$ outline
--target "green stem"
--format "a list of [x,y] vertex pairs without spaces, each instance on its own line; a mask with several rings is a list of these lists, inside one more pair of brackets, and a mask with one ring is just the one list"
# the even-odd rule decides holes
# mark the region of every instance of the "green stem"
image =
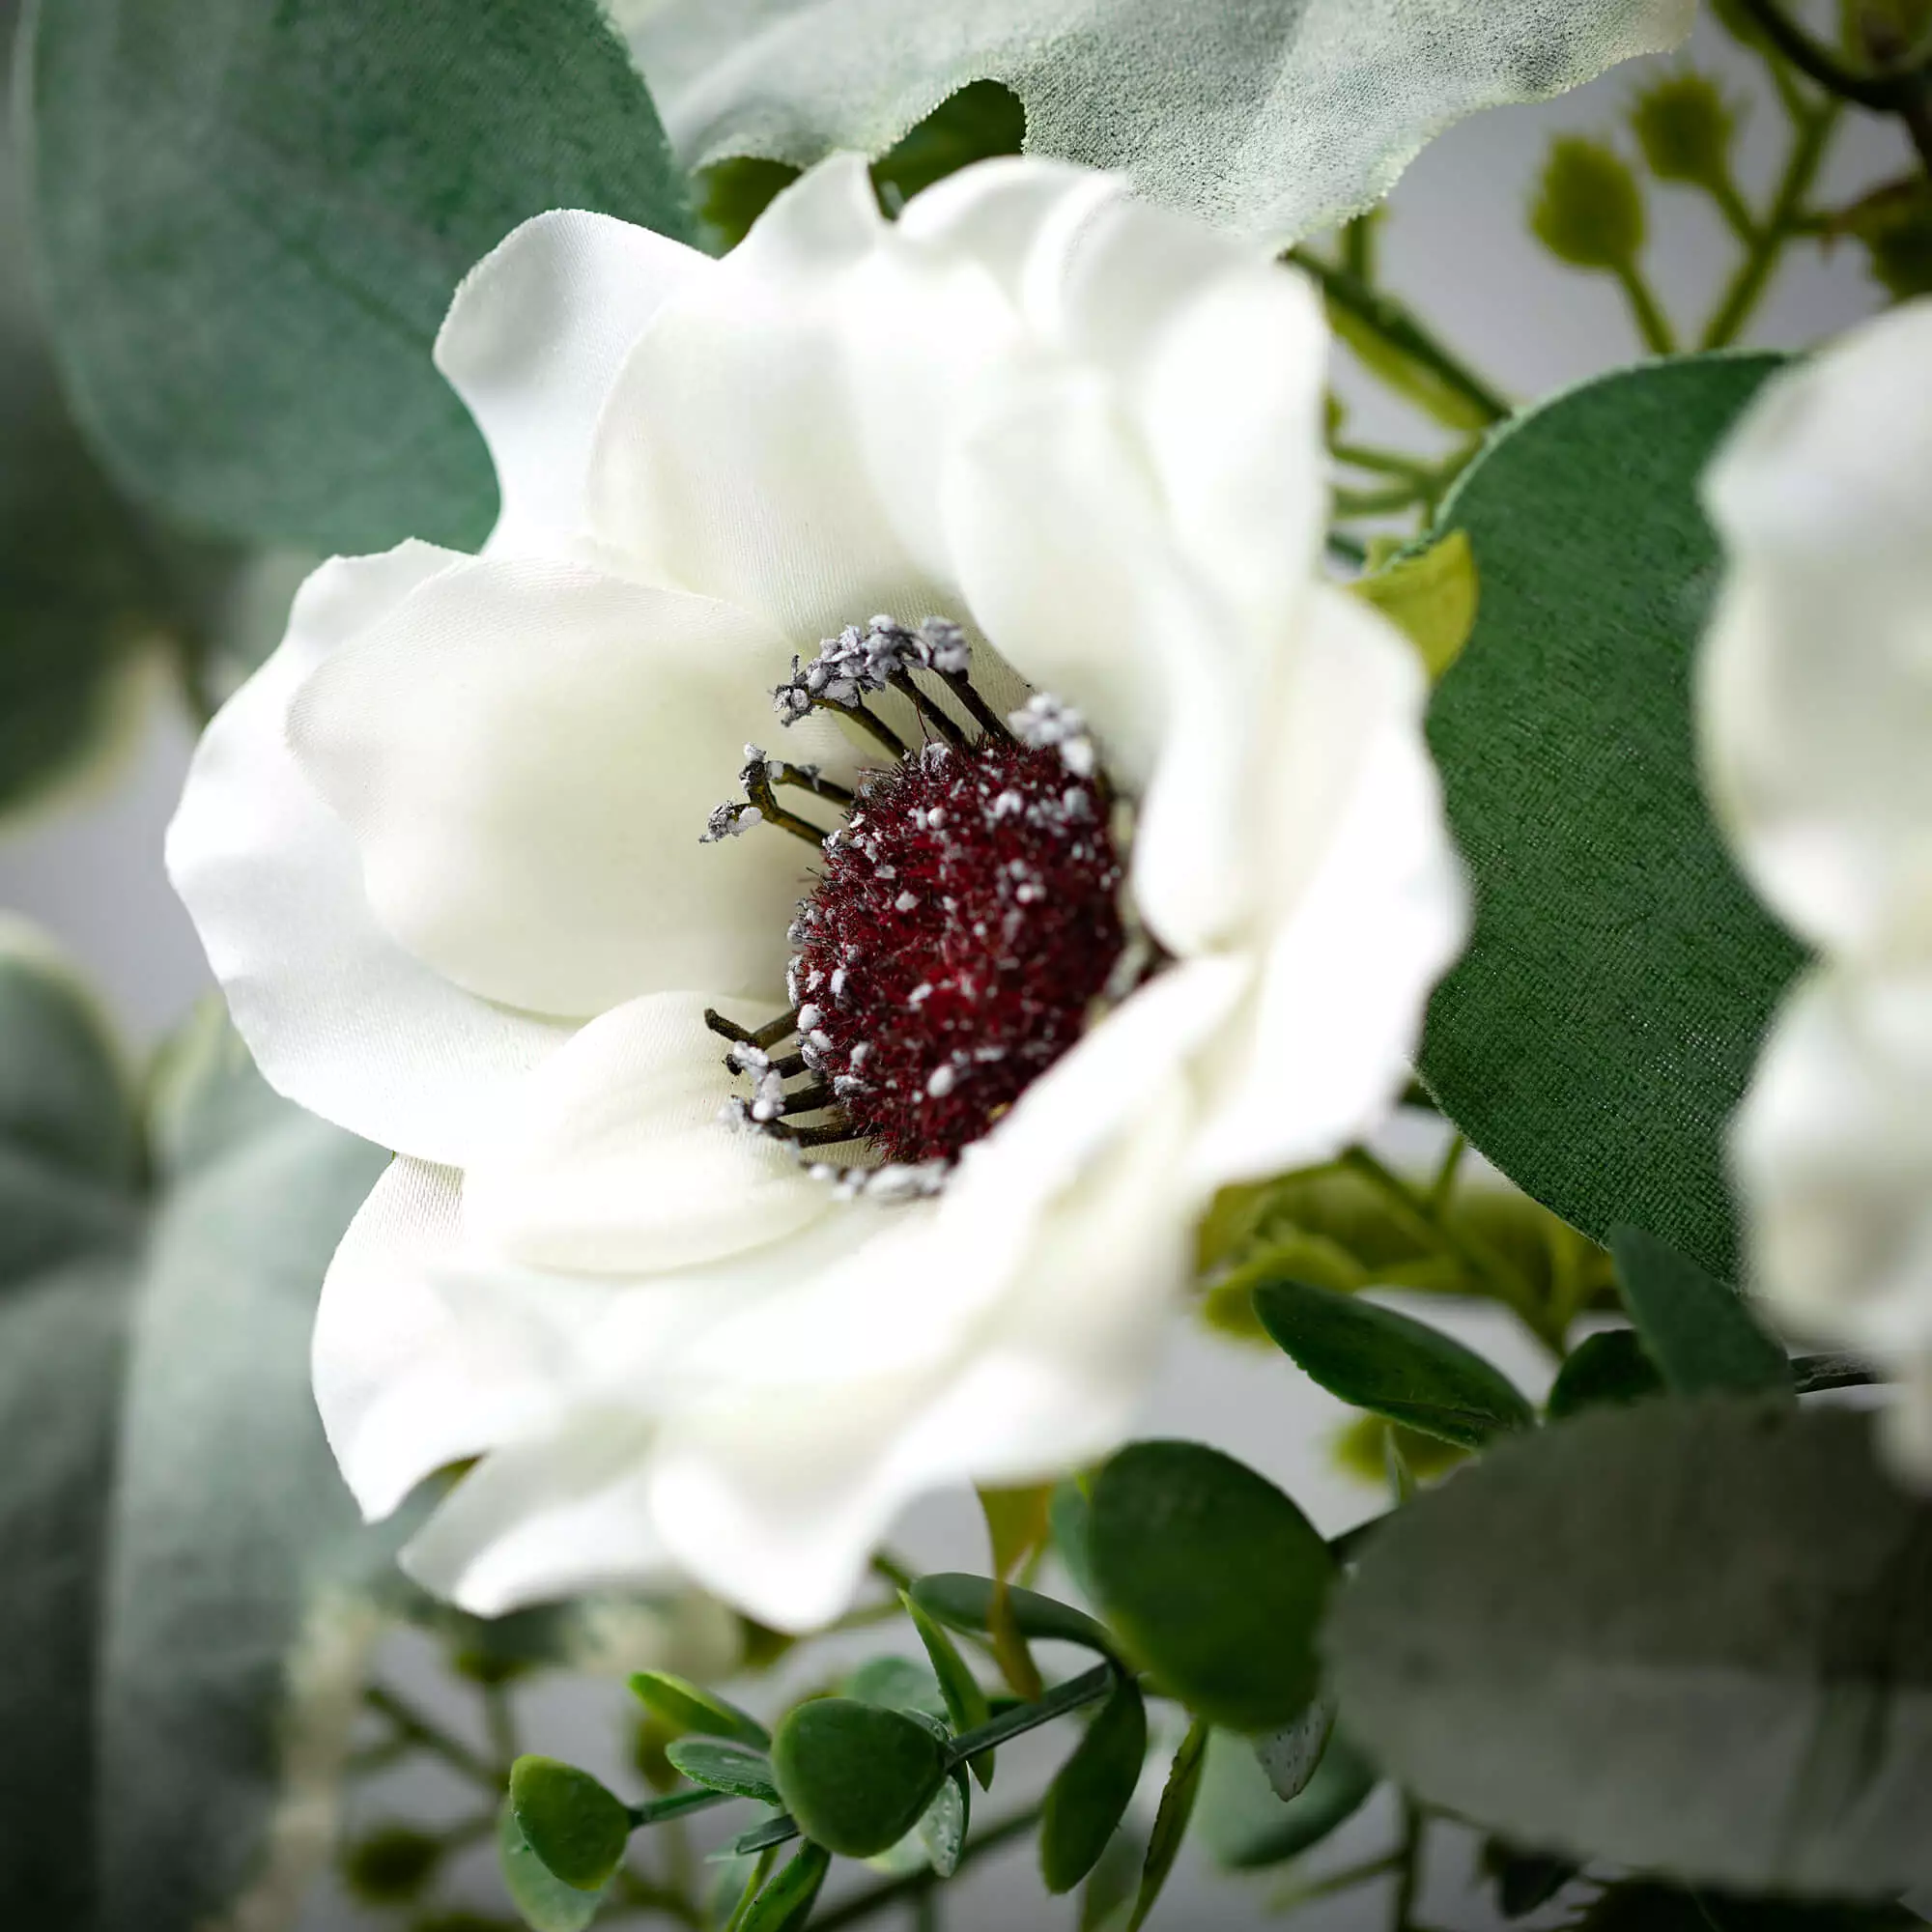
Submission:
[[[810,1932],[838,1932],[896,1905],[924,1898],[942,1882],[934,1872],[927,1869],[880,1883],[812,1919]],[[962,1850],[956,1870],[961,1868],[1032,1830],[1039,1818],[1039,1807],[1032,1806],[998,1820],[970,1840]]]
[[1834,99],[1804,114],[1797,124],[1797,135],[1770,210],[1703,332],[1699,346],[1707,351],[1728,346],[1736,340],[1761,298],[1788,242],[1792,239],[1805,199],[1816,177],[1843,109]]
[[517,1726],[507,1686],[501,1683],[491,1683],[484,1686],[481,1692],[486,1732],[492,1752],[498,1762],[507,1767],[521,1754]]
[[1421,1810],[1412,1800],[1405,1797],[1402,1805],[1402,1833],[1398,1854],[1398,1884],[1392,1906],[1391,1932],[1414,1932],[1413,1912],[1420,1888],[1424,1824]]
[[1668,355],[1676,352],[1675,332],[1635,260],[1628,260],[1617,265],[1613,271],[1628,299],[1641,339],[1652,355]]
[[1332,494],[1332,503],[1335,514],[1344,518],[1382,515],[1413,506],[1425,498],[1425,490],[1413,483],[1401,483],[1380,491],[1361,492],[1337,487]]
[[1316,278],[1327,299],[1344,309],[1378,335],[1392,348],[1449,386],[1490,423],[1501,422],[1512,413],[1508,401],[1490,384],[1433,335],[1406,305],[1373,288],[1344,267],[1329,264],[1305,247],[1289,249],[1289,259]]
[[1759,231],[1756,219],[1747,206],[1727,165],[1705,185],[1714,203],[1736,238],[1747,248],[1756,246]]
[[1326,547],[1330,554],[1346,565],[1360,567],[1367,563],[1367,546],[1348,532],[1331,529],[1326,536]]
[[1915,77],[1909,73],[1876,73],[1852,68],[1786,14],[1776,0],[1743,0],[1743,5],[1770,43],[1789,63],[1836,99],[1851,101],[1877,112],[1898,112],[1903,85]]
[[733,1794],[705,1787],[682,1790],[630,1808],[630,1820],[634,1831],[706,1809],[730,1801]]
[[399,1736],[411,1744],[442,1759],[448,1766],[493,1794],[501,1794],[507,1776],[503,1768],[490,1764],[481,1754],[440,1727],[396,1694],[382,1686],[370,1686],[364,1692],[364,1702],[389,1721]]
[[1330,443],[1330,452],[1336,461],[1348,466],[1405,480],[1422,487],[1434,486],[1438,476],[1435,467],[1408,456],[1370,445],[1338,440]]
[[1118,1675],[1114,1665],[1106,1662],[1082,1675],[1051,1688],[1040,1699],[1005,1712],[973,1730],[954,1737],[945,1755],[949,1769],[987,1749],[992,1748],[1103,1696],[1112,1689]]
[[1399,1851],[1384,1854],[1293,1887],[1270,1899],[1267,1909],[1272,1913],[1291,1913],[1304,1906],[1356,1888],[1393,1874],[1401,1869],[1402,1856]]
[[1438,1224],[1449,1207],[1462,1162],[1468,1146],[1465,1136],[1459,1131],[1454,1133],[1434,1179],[1427,1200],[1428,1212]]

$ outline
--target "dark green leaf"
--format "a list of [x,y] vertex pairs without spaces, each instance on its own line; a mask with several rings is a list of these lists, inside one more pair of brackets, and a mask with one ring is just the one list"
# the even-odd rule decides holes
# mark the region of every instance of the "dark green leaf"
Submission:
[[1070,1890],[1094,1868],[1130,1803],[1147,1756],[1147,1729],[1144,1702],[1133,1680],[1120,1676],[1105,1703],[1049,1786],[1042,1810],[1038,1846],[1041,1874],[1048,1891],[1057,1895]]
[[866,1661],[845,1679],[841,1694],[887,1708],[940,1717],[947,1714],[946,1701],[938,1680],[930,1669],[902,1657],[882,1657]]
[[709,1788],[776,1804],[781,1803],[768,1756],[740,1746],[698,1738],[684,1738],[671,1741],[665,1751],[669,1763],[685,1776]]
[[[928,1615],[949,1628],[983,1634],[990,1633],[994,1580],[960,1573],[933,1573],[916,1580],[909,1595]],[[1062,1640],[1111,1656],[1115,1646],[1105,1628],[1082,1611],[1027,1589],[1010,1586],[1008,1595],[1019,1633],[1030,1640]]]
[[526,1842],[553,1876],[581,1890],[595,1891],[607,1884],[624,1856],[631,1830],[630,1811],[589,1773],[548,1757],[527,1754],[517,1759],[511,1773],[509,1795],[517,1825]]
[[1546,1411],[1551,1421],[1560,1421],[1593,1406],[1627,1405],[1662,1393],[1665,1385],[1634,1331],[1619,1328],[1587,1336],[1566,1358],[1548,1398]]
[[1276,1796],[1286,1803],[1298,1797],[1318,1772],[1332,1734],[1335,1712],[1330,1700],[1319,1696],[1295,1720],[1278,1730],[1264,1733],[1252,1739],[1255,1755]]
[[866,1859],[887,1850],[915,1826],[930,1803],[944,1775],[944,1747],[927,1728],[906,1714],[846,1698],[824,1698],[799,1705],[781,1722],[773,1743],[772,1763],[787,1808],[807,1836],[841,1855]]
[[1094,1598],[1087,1543],[1090,1512],[1088,1497],[1077,1480],[1068,1477],[1056,1486],[1048,1508],[1052,1542],[1077,1589],[1091,1601]]
[[1747,1392],[1792,1390],[1792,1374],[1785,1352],[1759,1325],[1738,1293],[1666,1244],[1634,1227],[1613,1227],[1608,1237],[1624,1300],[1648,1352],[1671,1388],[1686,1395],[1723,1390]]
[[1484,588],[1470,643],[1436,690],[1428,725],[1457,839],[1476,878],[1476,923],[1470,949],[1433,1000],[1420,1070],[1447,1115],[1517,1183],[1596,1240],[1621,1221],[1646,1227],[1720,1276],[1732,1272],[1736,1235],[1721,1165],[1720,1137],[1753,1067],[1765,1024],[1801,956],[1738,876],[1711,821],[1700,787],[1690,719],[1690,668],[1718,575],[1718,546],[1696,501],[1697,482],[1716,445],[1778,361],[1764,355],[1659,360],[1576,388],[1507,425],[1464,474],[1442,511],[1441,528],[1467,531]]
[[[909,1593],[901,1593],[901,1600],[930,1660],[954,1734],[970,1731],[986,1722],[990,1713],[985,1692],[943,1627],[919,1605]],[[982,1789],[990,1789],[994,1772],[995,1753],[988,1751],[974,1759],[971,1767]]]
[[650,1710],[671,1726],[700,1735],[726,1738],[759,1750],[769,1749],[772,1734],[754,1718],[724,1699],[682,1678],[663,1671],[643,1671],[633,1674],[628,1683],[633,1693]]
[[1649,1881],[1637,1880],[1606,1888],[1576,1922],[1576,1932],[1910,1932],[1926,1921],[1903,1907],[1888,1902],[1834,1902],[1816,1904],[1771,1898],[1743,1898],[1709,1890],[1694,1892]]
[[1493,1883],[1498,1910],[1508,1919],[1520,1918],[1546,1905],[1578,1876],[1580,1868],[1575,1861],[1519,1849],[1500,1839],[1492,1838],[1484,1844],[1481,1867]]
[[1426,1323],[1354,1296],[1291,1280],[1262,1279],[1251,1286],[1256,1311],[1268,1335],[1319,1384],[1346,1402],[1420,1432],[1464,1447],[1480,1448],[1499,1434],[1534,1425],[1534,1410],[1504,1375],[1471,1350]]
[[529,1847],[517,1824],[511,1803],[506,1799],[498,1814],[497,1840],[498,1862],[512,1903],[534,1932],[583,1932],[596,1917],[602,1903],[602,1895],[574,1888],[557,1879]]
[[1111,1839],[1081,1889],[1078,1932],[1117,1932],[1122,1917],[1137,1893],[1142,1876],[1148,1840],[1147,1833],[1138,1829],[1131,1811]]
[[1841,1409],[1716,1397],[1603,1409],[1509,1445],[1393,1516],[1368,1544],[1331,1616],[1326,1641],[1347,1723],[1404,1787],[1522,1843],[1717,1884],[1821,1894],[1904,1889],[1932,1880],[1923,1794],[1932,1786],[1932,1503],[1907,1496],[1873,1461],[1869,1417]]
[[1127,1932],[1138,1932],[1157,1902],[1179,1851],[1195,1808],[1210,1728],[1197,1718],[1177,1748],[1162,1793],[1149,1843],[1141,1880]]
[[595,209],[679,236],[690,227],[684,189],[642,85],[593,0],[361,0],[265,9],[249,0],[43,0],[22,55],[29,91],[41,265],[55,336],[81,419],[126,486],[185,521],[233,533],[351,551],[383,548],[408,533],[471,546],[487,531],[495,494],[479,436],[429,362],[429,349],[459,278],[523,219],[553,207]]
[[1273,1791],[1249,1741],[1219,1731],[1209,1741],[1197,1833],[1216,1862],[1233,1870],[1258,1869],[1284,1862],[1320,1843],[1363,1805],[1378,1781],[1375,1771],[1340,1733],[1333,1734],[1311,1779],[1296,1798],[1284,1804]]
[[1096,1583],[1109,1619],[1167,1690],[1198,1714],[1236,1730],[1260,1731],[1287,1723],[1306,1708],[1320,1681],[1313,1641],[1335,1568],[1327,1547],[1288,1496],[1238,1462],[1196,1443],[1154,1441],[1131,1444],[1106,1464],[1094,1488],[1090,1546]]
[[805,1843],[760,1892],[740,1923],[740,1932],[799,1932],[808,1922],[831,1862],[830,1853],[817,1843]]

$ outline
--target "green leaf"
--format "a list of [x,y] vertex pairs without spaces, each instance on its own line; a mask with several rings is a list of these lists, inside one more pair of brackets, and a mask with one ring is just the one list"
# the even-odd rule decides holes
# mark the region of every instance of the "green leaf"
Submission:
[[1314,1638],[1336,1567],[1325,1544],[1289,1498],[1258,1474],[1213,1449],[1179,1440],[1131,1443],[1107,1463],[1094,1485],[1090,1543],[1095,1578],[1109,1619],[1168,1691],[1208,1720],[1236,1730],[1259,1731],[1284,1725],[1305,1709],[1319,1686]]
[[1335,1713],[1333,1703],[1319,1696],[1294,1721],[1277,1730],[1258,1736],[1252,1740],[1255,1756],[1276,1796],[1287,1804],[1301,1795],[1319,1770],[1333,1731]]
[[634,1695],[667,1723],[685,1731],[732,1740],[761,1751],[770,1748],[771,1733],[756,1719],[722,1697],[669,1672],[640,1670],[627,1680]]
[[1145,1707],[1137,1684],[1124,1676],[1118,1678],[1104,1704],[1050,1784],[1043,1804],[1038,1843],[1040,1869],[1047,1891],[1057,1895],[1068,1891],[1092,1871],[1126,1811],[1148,1754]]
[[934,0],[895,14],[891,33],[863,0],[627,0],[619,8],[681,155],[694,167],[735,155],[768,156],[803,166],[838,148],[883,154],[944,96],[973,80],[1003,80],[1023,101],[1028,151],[1126,171],[1141,193],[1271,240],[1313,232],[1382,195],[1426,139],[1467,113],[1498,102],[1548,97],[1587,79],[1612,62],[1669,44],[1682,34],[1682,11],[1660,0],[1616,0],[1557,12],[1521,0],[1463,0],[1420,37],[1402,6],[1354,0],[1205,0],[1190,13],[1183,45],[1169,9],[1136,0],[1093,0],[1070,13],[1061,0]]
[[1910,1932],[1926,1921],[1902,1906],[1887,1902],[1811,1904],[1794,1900],[1738,1897],[1708,1890],[1690,1891],[1651,1881],[1634,1880],[1606,1888],[1574,1923],[1576,1932]]
[[1713,449],[1778,361],[1768,355],[1715,355],[1653,362],[1578,387],[1504,427],[1460,480],[1441,515],[1442,528],[1466,530],[1485,584],[1470,644],[1435,692],[1428,726],[1457,840],[1476,879],[1476,920],[1470,948],[1432,1001],[1420,1069],[1437,1102],[1475,1146],[1517,1183],[1595,1240],[1622,1221],[1647,1228],[1720,1276],[1732,1272],[1736,1234],[1721,1163],[1721,1134],[1754,1066],[1762,1032],[1800,957],[1732,867],[1702,799],[1692,740],[1690,667],[1718,574],[1718,546],[1696,501],[1697,481]]
[[1440,678],[1459,658],[1474,627],[1479,596],[1477,572],[1466,534],[1459,530],[1421,549],[1400,553],[1381,567],[1354,581],[1350,589],[1395,623],[1416,648],[1432,680]]
[[[991,1634],[994,1579],[958,1573],[934,1573],[918,1578],[909,1594],[922,1609],[947,1628],[982,1634]],[[1019,1633],[1030,1640],[1064,1640],[1111,1657],[1118,1648],[1105,1628],[1086,1613],[1036,1592],[1010,1585],[1007,1593]]]
[[601,1894],[579,1889],[556,1878],[529,1847],[517,1824],[512,1804],[507,1798],[498,1813],[497,1838],[498,1864],[512,1903],[534,1932],[583,1932],[596,1917],[602,1903]]
[[776,1804],[781,1804],[768,1756],[740,1746],[696,1738],[671,1740],[665,1750],[668,1762],[686,1777],[706,1787]]
[[1161,1796],[1127,1932],[1138,1932],[1157,1902],[1179,1851],[1195,1808],[1210,1728],[1197,1718],[1178,1746]]
[[[990,1713],[985,1692],[945,1630],[907,1593],[901,1592],[901,1600],[931,1662],[954,1734],[970,1731],[986,1722]],[[983,1789],[991,1789],[995,1753],[988,1751],[973,1761],[972,1770]]]
[[1366,1300],[1295,1281],[1265,1279],[1252,1285],[1255,1308],[1269,1336],[1320,1385],[1342,1400],[1411,1429],[1463,1447],[1480,1448],[1501,1434],[1534,1425],[1534,1410],[1507,1378],[1474,1351],[1426,1323]]
[[1218,1731],[1210,1740],[1204,1776],[1198,1835],[1214,1861],[1230,1870],[1259,1869],[1285,1862],[1322,1841],[1361,1807],[1378,1784],[1378,1775],[1340,1733],[1333,1734],[1310,1781],[1292,1802],[1279,1800],[1248,1741]]
[[1619,1329],[1589,1335],[1566,1358],[1548,1398],[1546,1411],[1551,1421],[1560,1421],[1593,1407],[1610,1405],[1626,1406],[1664,1392],[1665,1385],[1634,1330]]
[[946,1700],[937,1677],[930,1669],[903,1657],[891,1656],[869,1659],[849,1674],[842,1687],[842,1695],[886,1708],[939,1717],[946,1714]]
[[741,1932],[799,1932],[808,1922],[831,1862],[830,1853],[821,1845],[807,1842],[793,1856],[761,1891],[740,1923]]
[[428,357],[457,280],[522,220],[552,207],[595,209],[682,237],[691,228],[684,185],[665,148],[648,96],[592,0],[346,0],[265,10],[250,0],[42,0],[20,57],[29,99],[40,264],[55,339],[81,420],[126,487],[185,522],[236,534],[353,552],[384,548],[407,533],[471,547],[487,532],[495,503],[491,469],[479,436]]
[[1078,1591],[1091,1601],[1094,1598],[1087,1544],[1090,1510],[1087,1494],[1078,1481],[1069,1476],[1056,1486],[1049,1506],[1049,1520],[1053,1545]]
[[1738,1293],[1667,1245],[1634,1227],[1612,1228],[1609,1237],[1623,1297],[1646,1350],[1672,1389],[1685,1395],[1722,1390],[1748,1392],[1792,1389],[1792,1371],[1785,1352],[1759,1325]]
[[1497,1909],[1506,1919],[1519,1919],[1545,1906],[1579,1876],[1579,1867],[1574,1861],[1520,1850],[1500,1839],[1492,1838],[1483,1844],[1481,1869],[1493,1883]]
[[509,1796],[517,1826],[528,1847],[554,1877],[581,1890],[597,1891],[608,1883],[624,1856],[631,1831],[630,1811],[598,1780],[585,1771],[545,1756],[526,1754],[517,1759],[510,1776]]
[[781,1722],[773,1743],[772,1763],[786,1806],[808,1837],[840,1855],[864,1859],[884,1852],[913,1829],[932,1800],[945,1772],[943,1747],[926,1727],[906,1714],[847,1698],[823,1698],[798,1706]]
[[1331,1616],[1326,1644],[1348,1726],[1404,1788],[1523,1844],[1715,1884],[1812,1894],[1893,1892],[1932,1879],[1922,1804],[1932,1781],[1932,1506],[1904,1494],[1873,1460],[1869,1417],[1840,1409],[1717,1397],[1603,1409],[1506,1446],[1390,1518],[1368,1544]]
[[972,1805],[965,1766],[956,1766],[945,1776],[916,1828],[919,1843],[934,1872],[941,1878],[951,1878],[957,1866],[969,1833]]

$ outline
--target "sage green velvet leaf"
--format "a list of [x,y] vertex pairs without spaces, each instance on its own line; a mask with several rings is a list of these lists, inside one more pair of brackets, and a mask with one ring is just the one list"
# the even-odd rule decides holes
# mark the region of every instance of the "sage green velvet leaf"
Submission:
[[795,1707],[781,1723],[773,1741],[772,1765],[787,1808],[806,1835],[835,1853],[865,1859],[886,1851],[914,1828],[933,1798],[944,1774],[943,1745],[921,1721],[900,1712],[848,1698],[821,1698]]
[[1687,1395],[1720,1390],[1791,1392],[1794,1377],[1785,1351],[1760,1326],[1740,1294],[1666,1244],[1634,1227],[1616,1227],[1608,1236],[1623,1297],[1646,1350],[1671,1389]]
[[[991,1632],[994,1580],[962,1573],[934,1573],[918,1578],[909,1593],[916,1604],[936,1621],[952,1629],[983,1634]],[[1106,1628],[1079,1609],[1020,1586],[1009,1586],[1007,1594],[1019,1634],[1031,1640],[1064,1640],[1108,1656],[1118,1649]]]
[[1069,1890],[1092,1871],[1127,1810],[1147,1756],[1147,1725],[1144,1702],[1134,1680],[1122,1675],[1047,1789],[1041,1815],[1038,1843],[1039,1867],[1046,1889],[1057,1896]]
[[1428,726],[1455,835],[1475,878],[1476,922],[1468,952],[1434,996],[1420,1064],[1431,1093],[1471,1142],[1523,1189],[1598,1241],[1618,1222],[1643,1226],[1721,1277],[1733,1273],[1736,1234],[1719,1154],[1723,1127],[1745,1090],[1767,1020],[1801,956],[1761,909],[1726,856],[1700,791],[1690,716],[1690,664],[1719,569],[1717,544],[1696,501],[1697,481],[1714,448],[1778,361],[1752,354],[1659,360],[1584,384],[1506,425],[1465,472],[1442,510],[1441,528],[1466,530],[1484,590],[1470,642],[1436,689]]
[[641,1670],[628,1679],[631,1690],[650,1711],[672,1726],[697,1734],[729,1739],[762,1751],[771,1746],[771,1732],[753,1716],[715,1693],[668,1672]]
[[598,1891],[609,1882],[623,1857],[632,1828],[629,1810],[599,1780],[580,1768],[539,1754],[519,1756],[511,1771],[509,1793],[511,1810],[526,1844],[554,1877],[581,1891]]
[[1321,1386],[1348,1403],[1432,1436],[1468,1448],[1480,1448],[1500,1434],[1534,1425],[1534,1410],[1507,1378],[1476,1352],[1427,1323],[1361,1298],[1296,1281],[1273,1279],[1256,1282],[1251,1290],[1257,1314],[1268,1335]]
[[1196,1806],[1210,1727],[1198,1718],[1190,1726],[1178,1747],[1160,1799],[1127,1931],[1138,1932],[1158,1901],[1181,1847]]
[[1336,1568],[1327,1547],[1290,1498],[1261,1476],[1214,1449],[1179,1440],[1131,1443],[1105,1465],[1093,1490],[1090,1546],[1095,1582],[1110,1623],[1166,1690],[1197,1714],[1232,1729],[1254,1732],[1285,1725],[1306,1707],[1319,1688],[1314,1637]]
[[129,1078],[88,993],[48,945],[16,921],[0,921],[0,1548],[6,1550],[0,1619],[0,1923],[51,1932],[80,1932],[94,1921],[95,1633],[105,1576],[107,1504],[115,1457],[127,1308],[142,1227],[138,1144]]
[[763,1889],[741,1921],[737,1932],[798,1932],[807,1924],[831,1863],[830,1853],[820,1845],[806,1842]]
[[774,1804],[781,1804],[768,1756],[740,1746],[696,1737],[672,1740],[666,1747],[667,1760],[687,1778],[710,1788]]
[[1932,1880],[1924,1797],[1932,1785],[1932,1502],[1905,1494],[1874,1459],[1869,1415],[1761,1398],[1710,1397],[1604,1409],[1506,1445],[1391,1517],[1367,1545],[1330,1617],[1325,1642],[1344,1720],[1389,1775],[1415,1795],[1523,1844],[1704,1883],[1809,1895],[1893,1893]]
[[926,0],[916,8],[879,0],[617,0],[615,15],[628,29],[680,155],[692,167],[745,154],[805,165],[838,148],[882,155],[947,95],[974,80],[1002,80],[1023,102],[1030,151],[1126,172],[1143,194],[1272,241],[1304,235],[1364,207],[1386,191],[1428,138],[1476,108],[1558,94],[1617,61],[1675,43],[1690,23],[1684,0],[1204,0],[1179,11],[1170,0]]
[[1546,1411],[1550,1421],[1560,1421],[1593,1407],[1610,1405],[1626,1406],[1664,1392],[1665,1384],[1634,1330],[1617,1329],[1587,1336],[1566,1358],[1547,1399]]
[[70,390],[85,428],[127,488],[183,521],[222,532],[355,552],[384,548],[408,534],[471,547],[487,532],[495,507],[492,470],[479,435],[430,363],[429,348],[460,277],[524,218],[558,206],[601,211],[682,237],[692,225],[683,181],[668,157],[648,96],[593,0],[352,0],[266,8],[251,0],[41,0],[24,51],[42,282]]
[[549,1870],[525,1839],[507,1797],[498,1813],[497,1838],[498,1866],[511,1901],[532,1932],[582,1932],[596,1918],[603,1896],[567,1885]]
[[1312,1778],[1293,1800],[1284,1803],[1274,1791],[1248,1740],[1218,1730],[1210,1740],[1204,1770],[1197,1836],[1216,1863],[1233,1870],[1260,1869],[1287,1861],[1317,1845],[1361,1807],[1379,1782],[1376,1772],[1340,1732],[1332,1734]]

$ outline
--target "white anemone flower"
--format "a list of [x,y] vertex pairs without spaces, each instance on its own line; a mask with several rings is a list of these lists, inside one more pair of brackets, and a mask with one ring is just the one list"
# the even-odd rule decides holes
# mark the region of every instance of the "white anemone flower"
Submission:
[[1766,391],[1734,433],[1707,478],[1706,496],[1728,551],[1728,572],[1700,666],[1701,724],[1713,795],[1747,872],[1767,903],[1818,955],[1776,1020],[1731,1138],[1753,1280],[1793,1328],[1889,1364],[1904,1383],[1889,1434],[1909,1465],[1932,1475],[1932,302],[1919,301],[1861,328]]
[[883,220],[861,161],[836,156],[791,186],[723,261],[593,213],[551,213],[521,227],[461,285],[435,353],[495,455],[501,519],[477,557],[419,545],[324,564],[300,591],[282,646],[209,728],[169,839],[170,865],[246,1040],[276,1087],[398,1154],[331,1264],[315,1331],[315,1389],[335,1454],[365,1512],[385,1514],[433,1470],[473,1463],[405,1553],[413,1576],[479,1613],[665,1572],[687,1574],[777,1627],[806,1629],[838,1612],[895,1514],[934,1485],[1037,1480],[1106,1452],[1125,1432],[1186,1275],[1192,1222],[1217,1186],[1327,1157],[1377,1123],[1402,1088],[1429,988],[1461,944],[1464,895],[1421,732],[1426,682],[1408,644],[1361,602],[1322,581],[1324,324],[1301,277],[1096,174],[1022,157],[972,167]]

